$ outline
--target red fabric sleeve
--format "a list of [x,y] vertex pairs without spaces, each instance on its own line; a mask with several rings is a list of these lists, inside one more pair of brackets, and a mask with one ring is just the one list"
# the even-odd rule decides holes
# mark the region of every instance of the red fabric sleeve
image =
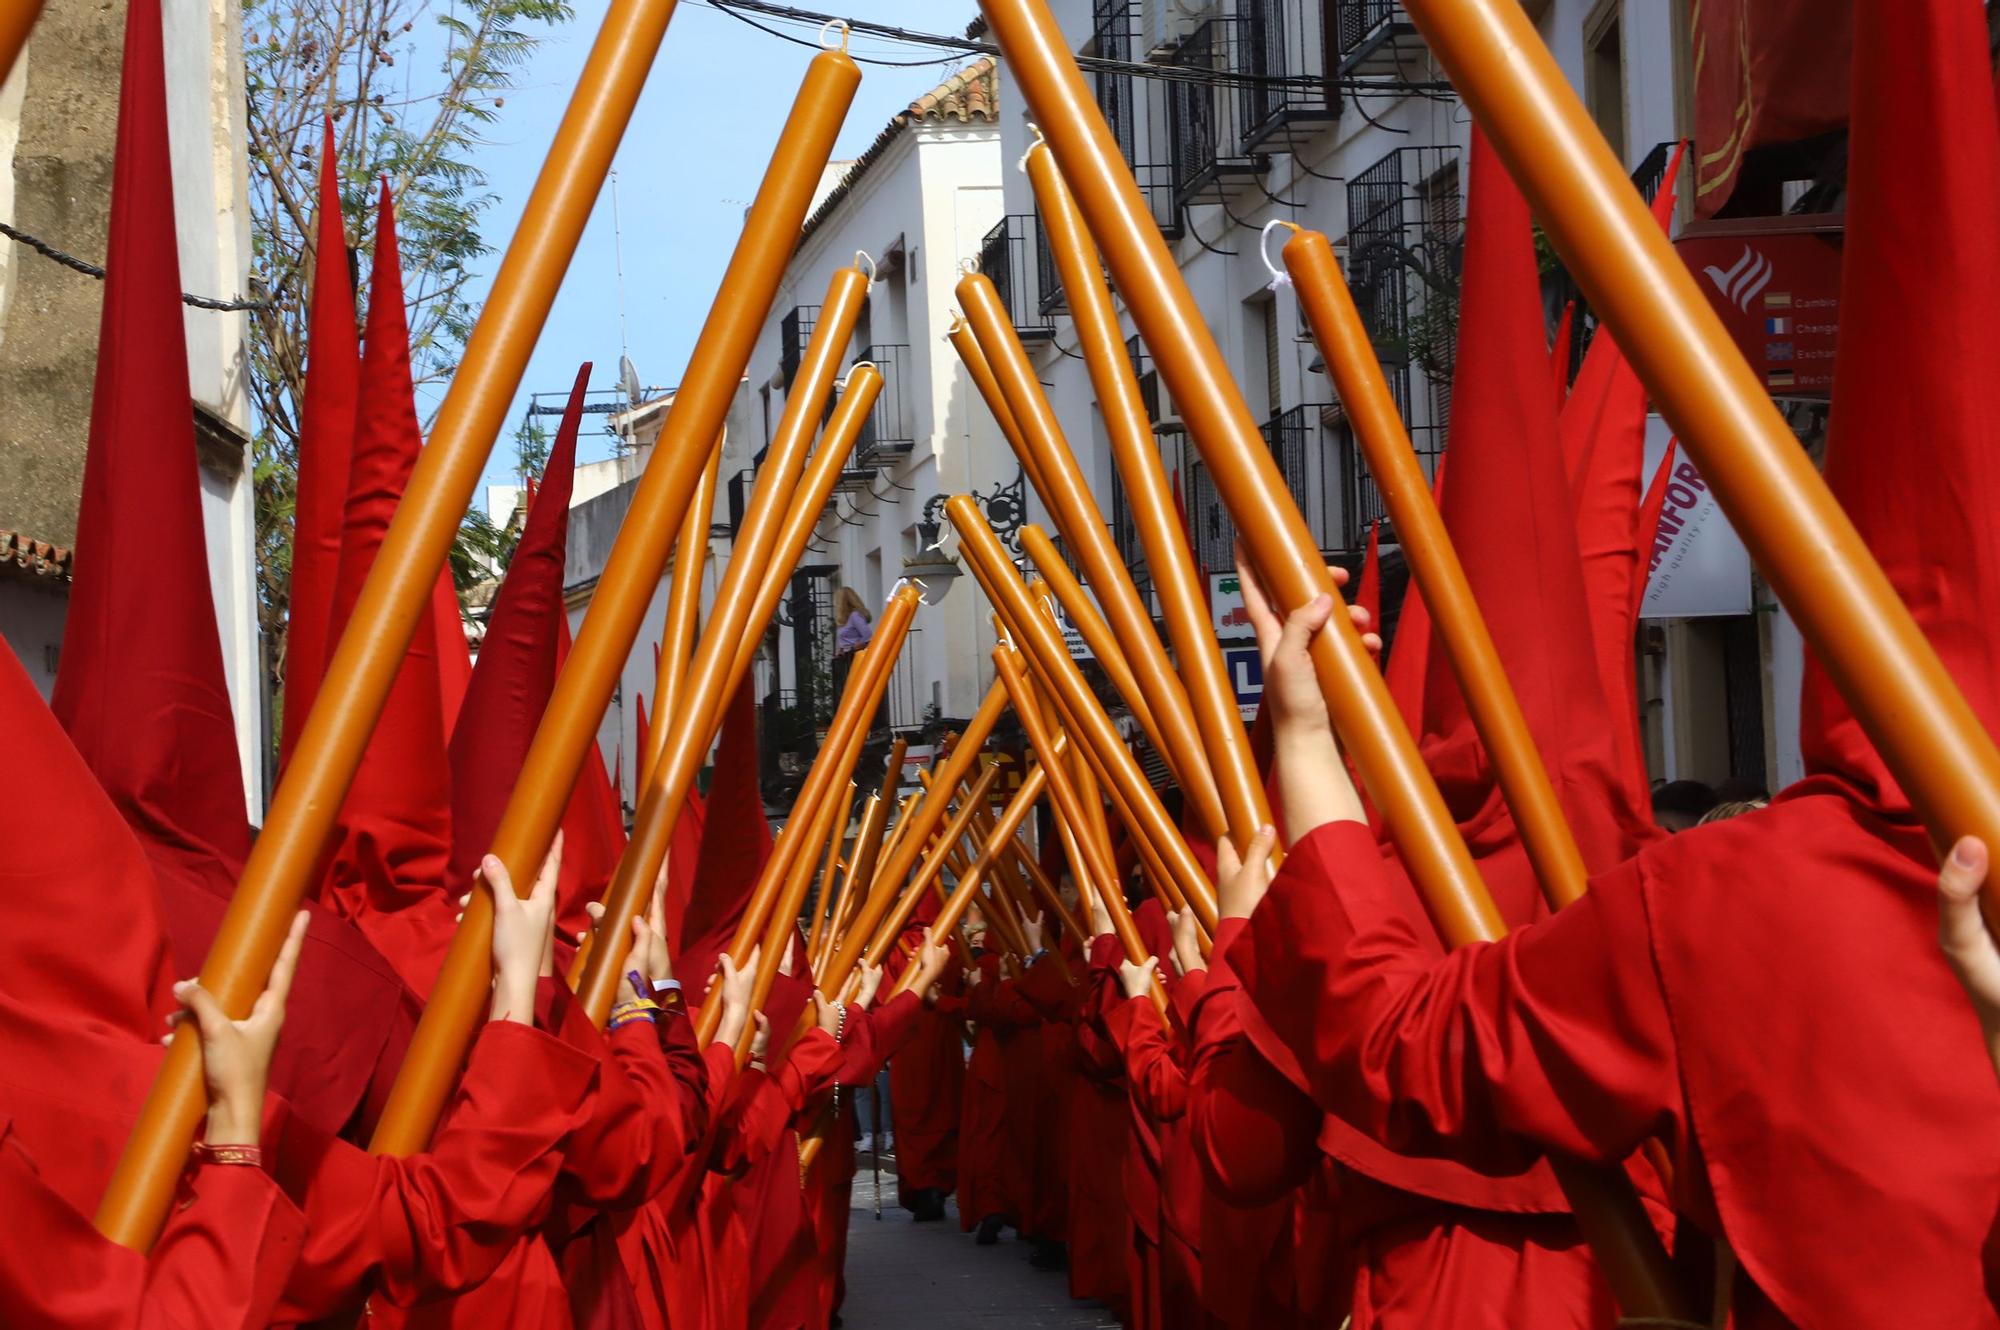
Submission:
[[1129,1091],[1137,1108],[1155,1123],[1179,1119],[1187,1108],[1187,1078],[1175,1059],[1175,1047],[1154,1011],[1149,997],[1129,997],[1105,1019],[1109,1032],[1124,1054]]
[[717,1041],[708,1045],[699,1055],[704,1065],[704,1085],[710,1120],[719,1118],[732,1092],[737,1076],[734,1046]]
[[[706,1128],[705,1070],[688,1037],[684,1056],[670,1061],[662,1045],[668,1033],[645,1021],[635,1021],[600,1036],[582,1015],[580,1005],[569,1001],[565,1005],[598,1045],[602,1062],[587,1116],[566,1144],[561,1184],[563,1199],[605,1209],[631,1209],[660,1192],[689,1161]],[[668,1025],[685,1025],[685,1017],[665,1014]]]
[[314,1320],[354,1306],[371,1288],[398,1305],[467,1288],[488,1276],[520,1235],[544,1214],[563,1158],[562,1143],[582,1121],[597,1060],[526,1024],[487,1022],[475,1041],[464,1076],[429,1152],[404,1158],[369,1155],[288,1115],[267,1138],[267,1156],[275,1149],[278,1178],[289,1196],[302,1201],[307,1223],[305,1244],[275,1320]]
[[740,1074],[719,1123],[718,1156],[710,1165],[718,1171],[733,1172],[767,1157],[782,1138],[786,1128],[807,1106],[832,1090],[842,1062],[841,1046],[830,1035],[816,1027],[794,1043],[775,1073],[750,1068]]
[[1237,1207],[1273,1203],[1303,1182],[1319,1159],[1317,1137],[1323,1114],[1310,1098],[1258,1052],[1246,1033],[1247,999],[1226,955],[1247,928],[1247,920],[1226,917],[1217,924],[1209,980],[1190,1010],[1188,1026],[1194,1049],[1189,1078],[1190,1140],[1208,1182],[1225,1202]]
[[1041,1020],[1056,1020],[1064,1016],[1073,1000],[1073,987],[1052,955],[1044,955],[1015,982],[1017,993]]
[[877,1056],[876,1068],[895,1056],[913,1037],[926,1010],[919,994],[911,991],[899,995],[869,1013]]
[[12,1238],[0,1244],[0,1325],[62,1327],[66,1330],[259,1330],[268,1323],[299,1249],[304,1221],[267,1172],[243,1166],[206,1166],[192,1175],[149,1258],[111,1243],[41,1181],[34,1166],[0,1120],[0,1201]]
[[1629,863],[1598,879],[1583,900],[1496,943],[1464,947],[1439,960],[1431,958],[1390,894],[1398,888],[1364,825],[1329,823],[1296,844],[1229,958],[1262,1016],[1302,1063],[1314,1097],[1323,1107],[1395,1151],[1450,1158],[1493,1173],[1518,1169],[1547,1149],[1601,1162],[1621,1161],[1650,1135],[1679,1139],[1681,1104],[1672,1032],[1658,981],[1635,866]]

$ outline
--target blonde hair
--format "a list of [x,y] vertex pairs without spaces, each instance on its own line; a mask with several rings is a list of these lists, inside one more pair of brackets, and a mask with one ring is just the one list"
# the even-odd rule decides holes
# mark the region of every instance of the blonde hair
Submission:
[[836,589],[834,600],[834,616],[837,623],[844,623],[854,613],[860,613],[865,621],[872,622],[872,618],[859,594],[849,586],[843,585]]
[[1717,804],[1700,818],[1696,825],[1701,826],[1734,818],[1768,807],[1768,801],[1761,799],[1746,800],[1728,801]]

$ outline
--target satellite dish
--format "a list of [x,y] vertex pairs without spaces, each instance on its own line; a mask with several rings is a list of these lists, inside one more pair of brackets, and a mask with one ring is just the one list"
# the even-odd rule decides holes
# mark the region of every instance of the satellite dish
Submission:
[[620,365],[620,387],[626,396],[630,405],[636,408],[645,393],[635,367],[629,357],[621,356]]

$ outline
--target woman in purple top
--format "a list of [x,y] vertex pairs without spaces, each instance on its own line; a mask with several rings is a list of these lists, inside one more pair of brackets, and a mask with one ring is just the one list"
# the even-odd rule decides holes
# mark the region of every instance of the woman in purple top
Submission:
[[859,594],[849,587],[843,585],[837,589],[834,601],[834,616],[838,626],[836,636],[836,656],[846,656],[866,646],[872,638],[873,627],[871,619]]

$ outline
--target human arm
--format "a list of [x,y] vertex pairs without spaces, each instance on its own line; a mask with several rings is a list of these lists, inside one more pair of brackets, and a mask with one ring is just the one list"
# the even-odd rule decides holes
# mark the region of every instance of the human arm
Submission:
[[1508,1173],[1550,1149],[1602,1162],[1622,1159],[1650,1135],[1675,1136],[1681,1107],[1676,1052],[1652,957],[1637,860],[1603,876],[1580,902],[1497,943],[1473,945],[1441,957],[1421,938],[1395,895],[1408,889],[1388,868],[1364,825],[1339,820],[1322,826],[1297,843],[1228,959],[1264,1021],[1296,1057],[1318,1105],[1397,1152],[1453,1158],[1485,1171]]

